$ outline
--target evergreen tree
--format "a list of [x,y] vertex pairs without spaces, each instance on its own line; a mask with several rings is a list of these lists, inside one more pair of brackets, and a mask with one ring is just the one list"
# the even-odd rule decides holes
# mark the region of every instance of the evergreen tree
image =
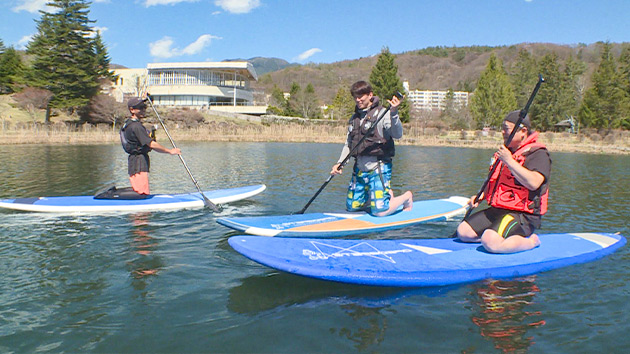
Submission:
[[[398,68],[394,61],[396,57],[390,53],[389,48],[383,48],[371,73],[369,79],[375,94],[377,96],[382,100],[381,103],[385,104],[387,99],[391,99],[397,91],[403,93],[405,92],[398,74]],[[409,122],[409,106],[407,100],[404,100],[399,107],[399,115],[402,122]]]
[[24,74],[24,65],[22,64],[21,57],[13,47],[10,47],[0,54],[0,94],[11,93],[18,90],[18,85],[23,81],[22,78]]
[[444,109],[440,113],[440,120],[445,123],[448,127],[452,127],[456,119],[457,109],[455,105],[455,97],[453,89],[449,88],[446,94],[444,104]]
[[285,114],[285,111],[288,105],[287,99],[285,98],[284,93],[276,84],[273,88],[271,94],[272,104],[269,108],[270,113],[274,114],[283,115]]
[[289,97],[287,101],[287,105],[285,109],[285,115],[293,117],[298,116],[298,107],[299,105],[298,100],[302,90],[301,86],[297,82],[292,82],[292,84],[289,93]]
[[340,87],[337,92],[329,109],[333,118],[339,120],[349,119],[353,113],[356,104],[352,98],[348,88]]
[[490,57],[487,64],[478,81],[470,103],[470,108],[473,119],[476,123],[478,128],[482,128],[486,126],[492,126],[499,127],[506,114],[517,108],[515,94],[501,60],[493,53]]
[[630,44],[625,43],[623,46],[621,54],[619,60],[619,72],[620,76],[621,86],[625,93],[625,102],[621,104],[622,110],[623,110],[622,115],[620,122],[620,126],[625,129],[630,129]]
[[103,42],[100,32],[97,32],[93,40],[95,57],[98,76],[103,80],[106,80],[112,82],[116,81],[117,78],[112,71],[109,70],[109,67],[111,60],[108,54],[106,47]]
[[295,106],[303,118],[315,118],[320,116],[319,112],[318,103],[318,99],[313,86],[310,82],[304,90],[299,89],[295,95],[295,101],[294,99]]
[[[566,92],[564,78],[561,74],[557,55],[554,51],[542,57],[539,63],[539,71],[545,80],[529,110],[532,120],[532,127],[538,130],[544,131],[552,129],[554,124],[564,119],[566,113],[568,98],[564,95]],[[536,85],[531,85],[532,88]]]
[[565,62],[565,68],[563,73],[564,89],[567,93],[568,103],[567,101],[566,116],[569,117],[573,117],[577,116],[579,106],[583,98],[585,87],[584,78],[583,74],[586,72],[587,66],[583,61],[575,58],[571,55]]
[[531,88],[535,86],[537,82],[539,74],[536,61],[532,56],[530,52],[525,49],[519,50],[517,59],[513,67],[511,78],[511,81],[515,92],[517,103],[517,107],[524,107],[528,100],[531,94]]
[[624,115],[625,108],[623,105],[627,99],[627,95],[622,86],[621,77],[617,71],[616,62],[612,53],[612,45],[607,42],[602,44],[601,60],[599,66],[593,74],[591,79],[592,83],[592,87],[587,90],[578,115],[581,124],[589,127],[610,129],[621,127]]
[[54,94],[49,107],[66,108],[72,111],[77,107],[87,104],[91,98],[99,92],[101,78],[111,78],[111,74],[106,74],[106,69],[109,65],[109,60],[99,35],[93,38],[89,18],[89,2],[85,0],[51,0],[48,4],[55,12],[47,12],[41,11],[42,17],[37,23],[38,32],[28,46],[27,53],[33,55],[32,69],[28,76],[30,85],[50,90]]

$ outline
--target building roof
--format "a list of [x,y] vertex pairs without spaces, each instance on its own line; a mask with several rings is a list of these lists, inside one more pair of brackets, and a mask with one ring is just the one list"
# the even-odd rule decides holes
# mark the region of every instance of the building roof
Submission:
[[152,63],[147,64],[147,70],[153,70],[170,69],[174,70],[179,69],[197,69],[220,70],[235,71],[242,75],[254,80],[257,80],[257,75],[253,66],[251,63],[244,61],[227,61],[225,62],[196,62]]

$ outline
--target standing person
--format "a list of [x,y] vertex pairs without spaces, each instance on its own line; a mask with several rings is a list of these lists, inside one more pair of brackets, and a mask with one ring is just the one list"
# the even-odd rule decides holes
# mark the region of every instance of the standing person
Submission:
[[403,127],[398,114],[398,107],[401,102],[395,95],[389,102],[391,108],[358,147],[359,142],[385,109],[380,103],[379,98],[374,95],[371,85],[364,81],[358,81],[352,85],[350,91],[356,103],[355,112],[349,121],[347,138],[338,161],[332,168],[331,175],[342,174],[341,162],[351,153],[355,160],[352,177],[348,189],[346,207],[348,211],[368,210],[373,216],[385,216],[393,213],[402,205],[404,210],[411,210],[413,206],[413,194],[409,191],[395,198],[390,186],[392,166],[392,158],[395,152],[394,139],[400,139],[403,134]]
[[[531,249],[540,245],[540,241],[534,231],[541,226],[542,216],[547,212],[548,188],[552,162],[548,151],[544,145],[538,141],[538,132],[531,131],[530,116],[526,115],[521,124],[517,127],[520,111],[509,112],[502,124],[502,131],[505,143],[513,129],[518,129],[508,147],[502,145],[494,155],[493,162],[499,160],[498,165],[479,200],[485,198],[490,207],[474,214],[460,224],[457,229],[458,238],[465,242],[481,242],[486,250],[493,253],[512,253]],[[478,207],[474,203],[475,195],[470,200],[471,207]]]
[[149,181],[149,175],[150,161],[148,153],[152,150],[162,153],[168,153],[172,155],[179,155],[181,152],[179,148],[168,149],[151,138],[149,131],[145,128],[141,122],[142,118],[146,117],[146,110],[147,106],[143,100],[137,97],[132,97],[128,102],[128,106],[131,116],[125,123],[120,132],[121,142],[125,151],[129,154],[128,161],[128,171],[131,187],[135,192],[141,195],[146,195],[150,194]]

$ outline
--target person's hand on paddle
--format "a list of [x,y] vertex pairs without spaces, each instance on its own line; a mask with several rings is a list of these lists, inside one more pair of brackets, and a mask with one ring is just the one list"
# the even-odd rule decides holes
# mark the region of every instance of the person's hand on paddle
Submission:
[[342,173],[342,167],[340,163],[335,163],[337,164],[333,165],[332,170],[331,169],[330,175],[341,175]]
[[391,100],[387,100],[390,105],[390,111],[392,115],[395,115],[398,109],[398,107],[401,103],[402,102],[397,95],[394,95]]
[[149,147],[154,150],[161,153],[167,153],[173,155],[181,155],[181,151],[179,148],[175,147],[170,149],[163,146],[157,142],[153,140],[149,146]]
[[482,193],[478,200],[479,201],[475,201],[477,197],[477,195],[474,195],[469,199],[468,204],[471,208],[476,208],[483,199],[483,197],[484,193]]
[[497,156],[499,160],[500,160],[507,165],[510,165],[511,160],[514,160],[512,153],[505,145],[501,145],[497,153]]

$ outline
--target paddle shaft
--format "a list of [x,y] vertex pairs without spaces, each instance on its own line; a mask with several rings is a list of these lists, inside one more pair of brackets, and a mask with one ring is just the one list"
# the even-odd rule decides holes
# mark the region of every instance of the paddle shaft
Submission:
[[[381,114],[376,121],[368,130],[357,143],[343,160],[339,164],[341,170],[352,156],[352,154],[361,144],[372,132],[390,109],[388,106]],[[330,182],[335,175],[330,175],[324,183],[302,209],[295,214],[303,214],[310,205]]]
[[[508,147],[513,139],[520,125],[526,116],[531,105],[541,85],[544,81],[544,78],[539,73],[539,79],[524,108],[519,112],[519,117],[506,141],[505,142],[505,146]],[[473,205],[474,204],[478,203],[481,196],[484,192],[489,182],[489,180],[494,173],[499,164],[500,160],[498,158],[494,163],[489,173],[487,178],[483,184],[480,190],[475,197]],[[467,211],[465,215],[463,220],[467,220],[471,213],[474,208],[471,204],[471,207]]]
[[[218,207],[207,198],[201,189],[197,181],[191,172],[184,159],[182,155],[178,153],[178,156],[190,178],[198,191],[201,195],[204,201],[204,206],[208,207],[216,212],[221,211]],[[175,142],[172,138],[159,114],[153,104],[151,98],[147,93],[147,99],[152,109],[156,115],[169,140],[174,148],[177,148]]]

